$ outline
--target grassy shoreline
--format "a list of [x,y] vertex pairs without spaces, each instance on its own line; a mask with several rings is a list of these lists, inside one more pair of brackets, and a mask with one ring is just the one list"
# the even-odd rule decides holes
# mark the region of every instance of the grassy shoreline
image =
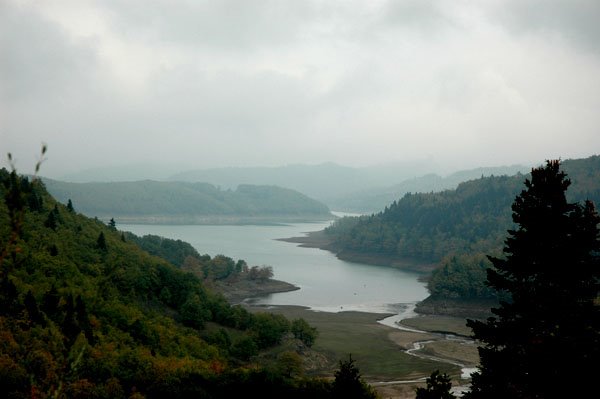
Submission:
[[[400,399],[415,398],[415,388],[425,386],[425,378],[437,369],[452,376],[454,386],[464,385],[467,381],[460,379],[461,370],[459,366],[409,355],[404,351],[414,348],[415,342],[432,341],[421,350],[421,354],[473,366],[479,361],[475,346],[445,340],[442,335],[433,333],[418,333],[385,326],[377,321],[391,315],[383,314],[351,311],[335,313],[314,311],[306,307],[289,305],[277,306],[246,306],[252,313],[265,311],[284,315],[289,319],[303,318],[319,330],[319,334],[312,349],[303,355],[307,374],[331,378],[341,359],[347,359],[351,353],[364,379],[378,391],[381,397]],[[408,323],[414,327],[427,328],[431,327],[451,332],[460,332],[465,320],[453,318],[440,318],[434,316],[409,319]]]
[[457,377],[461,373],[457,366],[419,358],[405,353],[406,349],[412,348],[416,341],[443,339],[433,334],[418,333],[397,329],[378,323],[378,321],[392,314],[385,314],[349,311],[336,313],[314,311],[302,306],[280,305],[282,306],[247,306],[248,310],[255,312],[266,311],[283,315],[290,319],[302,318],[318,329],[319,335],[312,349],[325,356],[328,361],[324,367],[315,371],[316,375],[331,376],[338,365],[338,361],[352,355],[366,380],[370,382],[413,380],[429,376],[431,372],[438,369]]

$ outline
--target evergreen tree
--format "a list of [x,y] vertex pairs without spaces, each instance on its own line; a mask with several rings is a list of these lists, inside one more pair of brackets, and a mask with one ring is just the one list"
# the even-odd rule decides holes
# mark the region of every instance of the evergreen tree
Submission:
[[111,218],[108,224],[108,226],[111,230],[116,231],[116,223],[114,219],[115,218]]
[[72,213],[74,213],[74,209],[73,204],[71,200],[72,199],[68,199],[67,208],[68,211]]
[[56,208],[51,211],[50,211],[46,220],[44,224],[44,226],[53,230],[57,230],[56,229],[58,225],[58,218],[57,216],[58,212]]
[[334,373],[335,377],[333,384],[333,397],[337,398],[352,399],[350,398],[363,399],[376,398],[377,396],[372,388],[362,380],[359,369],[358,369],[355,364],[350,354],[348,361],[340,361],[339,363],[340,369]]
[[29,194],[28,198],[28,202],[29,208],[32,212],[38,212],[42,210],[43,210],[43,201],[42,197],[38,195],[35,191],[36,190],[32,190]]
[[583,392],[596,377],[597,363],[600,358],[600,306],[593,304],[599,293],[600,281],[600,245],[598,225],[600,218],[589,200],[584,204],[568,203],[564,195],[571,182],[560,169],[559,161],[548,161],[545,167],[533,169],[531,179],[525,181],[526,188],[516,199],[512,207],[516,230],[510,230],[504,249],[505,259],[491,258],[494,268],[488,271],[487,284],[497,291],[508,294],[510,299],[501,302],[499,308],[491,310],[496,315],[485,322],[469,320],[468,325],[473,328],[475,338],[484,344],[479,349],[481,360],[480,371],[473,375],[471,392],[465,398],[546,398],[587,397]]
[[39,309],[37,302],[30,289],[24,299],[24,304],[29,316],[30,321],[35,324],[44,324],[44,319]]
[[49,291],[45,292],[42,299],[42,303],[41,308],[44,313],[50,318],[55,319],[58,310],[61,297],[58,292],[55,285],[52,285]]
[[440,374],[439,370],[435,370],[426,380],[426,388],[416,388],[416,399],[453,399],[457,397],[450,392],[452,386],[450,377],[446,374]]
[[101,232],[97,240],[97,246],[101,251],[106,252],[108,249],[105,236],[104,236],[103,232]]

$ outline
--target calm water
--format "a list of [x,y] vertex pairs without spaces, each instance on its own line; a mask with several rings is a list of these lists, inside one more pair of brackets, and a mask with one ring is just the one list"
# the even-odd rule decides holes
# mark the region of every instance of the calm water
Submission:
[[138,235],[153,234],[189,242],[202,254],[216,255],[223,254],[236,259],[245,259],[249,265],[268,265],[273,267],[275,278],[289,282],[302,289],[293,292],[273,294],[256,300],[254,303],[280,305],[300,305],[323,311],[359,310],[374,312],[399,312],[407,306],[425,298],[427,294],[424,284],[417,280],[418,275],[389,268],[355,263],[339,260],[330,252],[311,248],[303,248],[294,243],[281,242],[274,239],[301,236],[305,232],[321,230],[330,223],[325,223],[303,223],[281,226],[250,226],[148,225],[118,225],[119,229],[132,232]]

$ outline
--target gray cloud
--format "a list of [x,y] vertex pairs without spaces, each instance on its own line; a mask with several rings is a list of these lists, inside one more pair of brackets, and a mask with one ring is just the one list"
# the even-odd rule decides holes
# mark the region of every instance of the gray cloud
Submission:
[[[534,16],[534,2],[486,3],[429,1],[333,2],[261,1],[189,2],[85,2],[2,2],[0,13],[0,150],[16,152],[26,168],[42,140],[50,145],[50,158],[44,169],[51,176],[105,164],[145,162],[184,163],[191,166],[264,165],[332,161],[350,165],[431,158],[451,168],[538,161],[551,157],[587,156],[600,148],[598,131],[600,99],[600,61],[584,44],[596,33],[577,3],[555,4]],[[550,41],[548,31],[560,32]]]
[[527,34],[538,35],[546,40],[553,40],[556,35],[571,42],[583,50],[596,52],[600,51],[600,2],[593,0],[573,0],[569,1],[559,0],[510,0],[502,2],[496,7],[489,9],[489,18],[503,25],[513,33],[519,35]]

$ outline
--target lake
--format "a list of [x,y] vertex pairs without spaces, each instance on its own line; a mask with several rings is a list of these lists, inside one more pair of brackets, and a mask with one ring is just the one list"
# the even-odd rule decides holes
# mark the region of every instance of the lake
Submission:
[[252,300],[252,303],[270,305],[297,305],[306,306],[316,310],[333,312],[353,310],[382,313],[398,313],[415,303],[424,299],[428,294],[424,283],[418,281],[418,275],[383,266],[375,266],[339,260],[330,252],[314,248],[303,248],[294,243],[283,242],[275,239],[301,236],[307,232],[321,230],[328,226],[331,222],[301,223],[285,225],[244,225],[240,226],[230,225],[217,226],[211,225],[118,225],[119,230],[130,231],[137,235],[153,234],[173,239],[179,239],[190,243],[202,254],[213,256],[221,254],[237,259],[243,259],[250,265],[267,265],[273,267],[274,278],[289,282],[301,288],[297,291],[274,294]]

